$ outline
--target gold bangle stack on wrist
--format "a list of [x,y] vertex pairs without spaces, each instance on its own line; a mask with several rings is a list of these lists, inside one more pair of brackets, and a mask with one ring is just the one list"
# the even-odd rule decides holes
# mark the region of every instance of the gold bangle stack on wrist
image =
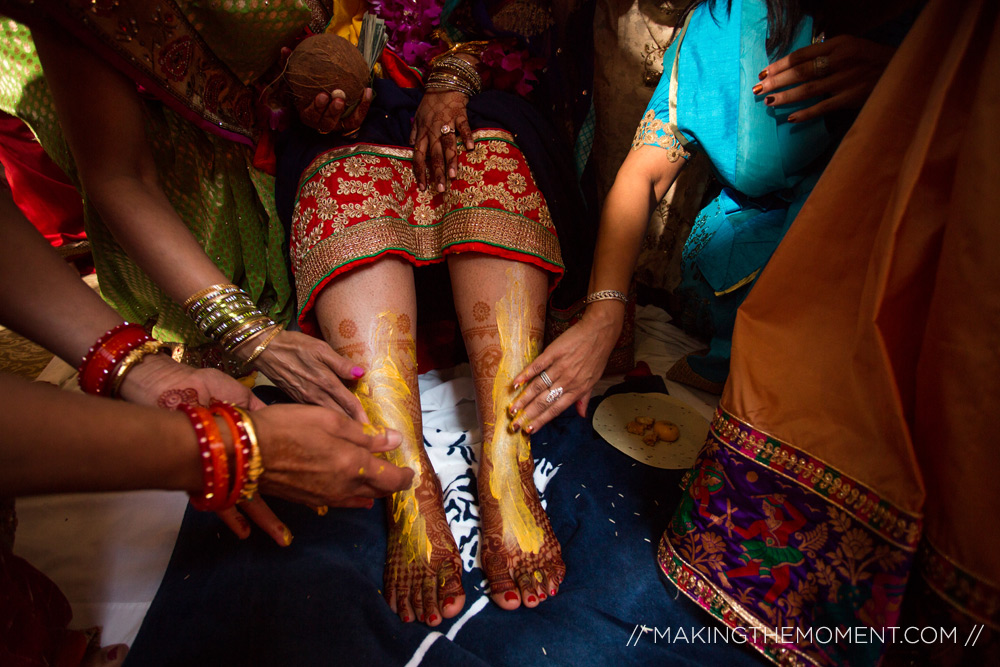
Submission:
[[235,354],[238,349],[252,339],[266,332],[261,343],[254,349],[246,363],[256,360],[280,331],[280,326],[259,310],[247,294],[234,284],[217,284],[200,291],[188,298],[183,305],[186,312],[195,322],[202,333],[216,341],[230,354]]
[[463,59],[453,55],[448,55],[436,61],[429,73],[425,87],[426,90],[439,90],[460,92],[470,97],[481,92],[482,82],[475,66]]

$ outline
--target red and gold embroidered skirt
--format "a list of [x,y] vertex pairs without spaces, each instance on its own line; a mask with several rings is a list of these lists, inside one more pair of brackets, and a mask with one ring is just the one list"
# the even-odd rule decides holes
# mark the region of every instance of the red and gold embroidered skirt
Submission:
[[352,268],[391,254],[407,258],[414,266],[444,261],[446,254],[473,251],[528,262],[551,273],[555,282],[564,270],[557,235],[544,198],[522,154],[508,131],[484,128],[473,133],[476,148],[469,152],[460,147],[458,175],[445,193],[418,189],[412,168],[412,149],[363,143],[337,148],[317,156],[301,176],[292,222],[290,252],[299,301],[299,321],[303,331],[315,334],[316,327],[311,312],[316,298],[329,281]]

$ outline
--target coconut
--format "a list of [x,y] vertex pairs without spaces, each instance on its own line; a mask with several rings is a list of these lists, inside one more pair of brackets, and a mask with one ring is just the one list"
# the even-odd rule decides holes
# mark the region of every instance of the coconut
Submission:
[[333,34],[319,34],[308,37],[297,46],[289,57],[284,76],[294,96],[296,107],[300,112],[311,104],[318,93],[329,93],[339,89],[345,93],[345,110],[353,111],[369,84],[369,68],[359,49],[348,40]]

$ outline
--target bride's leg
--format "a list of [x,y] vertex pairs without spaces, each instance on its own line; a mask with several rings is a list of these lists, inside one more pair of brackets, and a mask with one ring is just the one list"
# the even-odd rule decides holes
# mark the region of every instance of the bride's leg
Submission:
[[527,435],[508,431],[509,419],[506,410],[514,396],[511,387],[512,379],[541,350],[548,274],[531,265],[477,253],[462,253],[448,257],[456,308],[472,367],[483,439],[478,484],[483,536],[481,558],[490,586],[491,599],[504,609],[515,609],[521,604],[532,608],[557,591],[565,573],[560,548],[538,496],[533,479],[534,464]]
[[340,354],[349,357],[366,370],[355,390],[372,423],[397,430],[404,436],[400,447],[386,455],[393,464],[410,467],[416,474],[412,488],[393,495],[389,507],[389,533],[384,581],[386,600],[403,621],[422,620],[433,626],[458,613],[464,604],[461,560],[444,512],[441,486],[424,449],[414,341],[416,310],[412,266],[406,262],[390,256],[351,271],[332,282],[318,297],[315,311],[324,337]]

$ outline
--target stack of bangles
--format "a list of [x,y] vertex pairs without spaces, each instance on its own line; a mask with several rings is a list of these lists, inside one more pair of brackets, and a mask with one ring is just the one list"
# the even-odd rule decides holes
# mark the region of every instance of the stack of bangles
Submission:
[[234,354],[246,343],[259,335],[259,342],[249,355],[239,355],[248,366],[261,355],[281,330],[281,326],[259,310],[248,295],[234,284],[217,284],[200,291],[188,298],[183,305],[186,312],[195,322],[203,334],[219,343],[229,354]]
[[[262,459],[252,420],[246,411],[230,404],[216,401],[208,408],[183,404],[177,407],[186,414],[194,428],[198,440],[199,456],[203,472],[202,490],[200,494],[191,494],[191,504],[198,510],[216,512],[230,508],[239,502],[252,500],[257,492],[259,478],[263,472]],[[215,418],[220,418],[227,426],[233,445],[230,453]]]
[[463,59],[455,55],[447,55],[435,61],[428,75],[425,87],[427,91],[437,90],[459,92],[471,97],[481,92],[482,86],[481,78],[475,66]]
[[120,389],[127,374],[148,355],[155,354],[166,348],[166,344],[152,339],[141,325],[126,322],[116,326],[101,336],[87,352],[78,368],[78,381],[81,388],[85,393],[116,398],[120,397]]

